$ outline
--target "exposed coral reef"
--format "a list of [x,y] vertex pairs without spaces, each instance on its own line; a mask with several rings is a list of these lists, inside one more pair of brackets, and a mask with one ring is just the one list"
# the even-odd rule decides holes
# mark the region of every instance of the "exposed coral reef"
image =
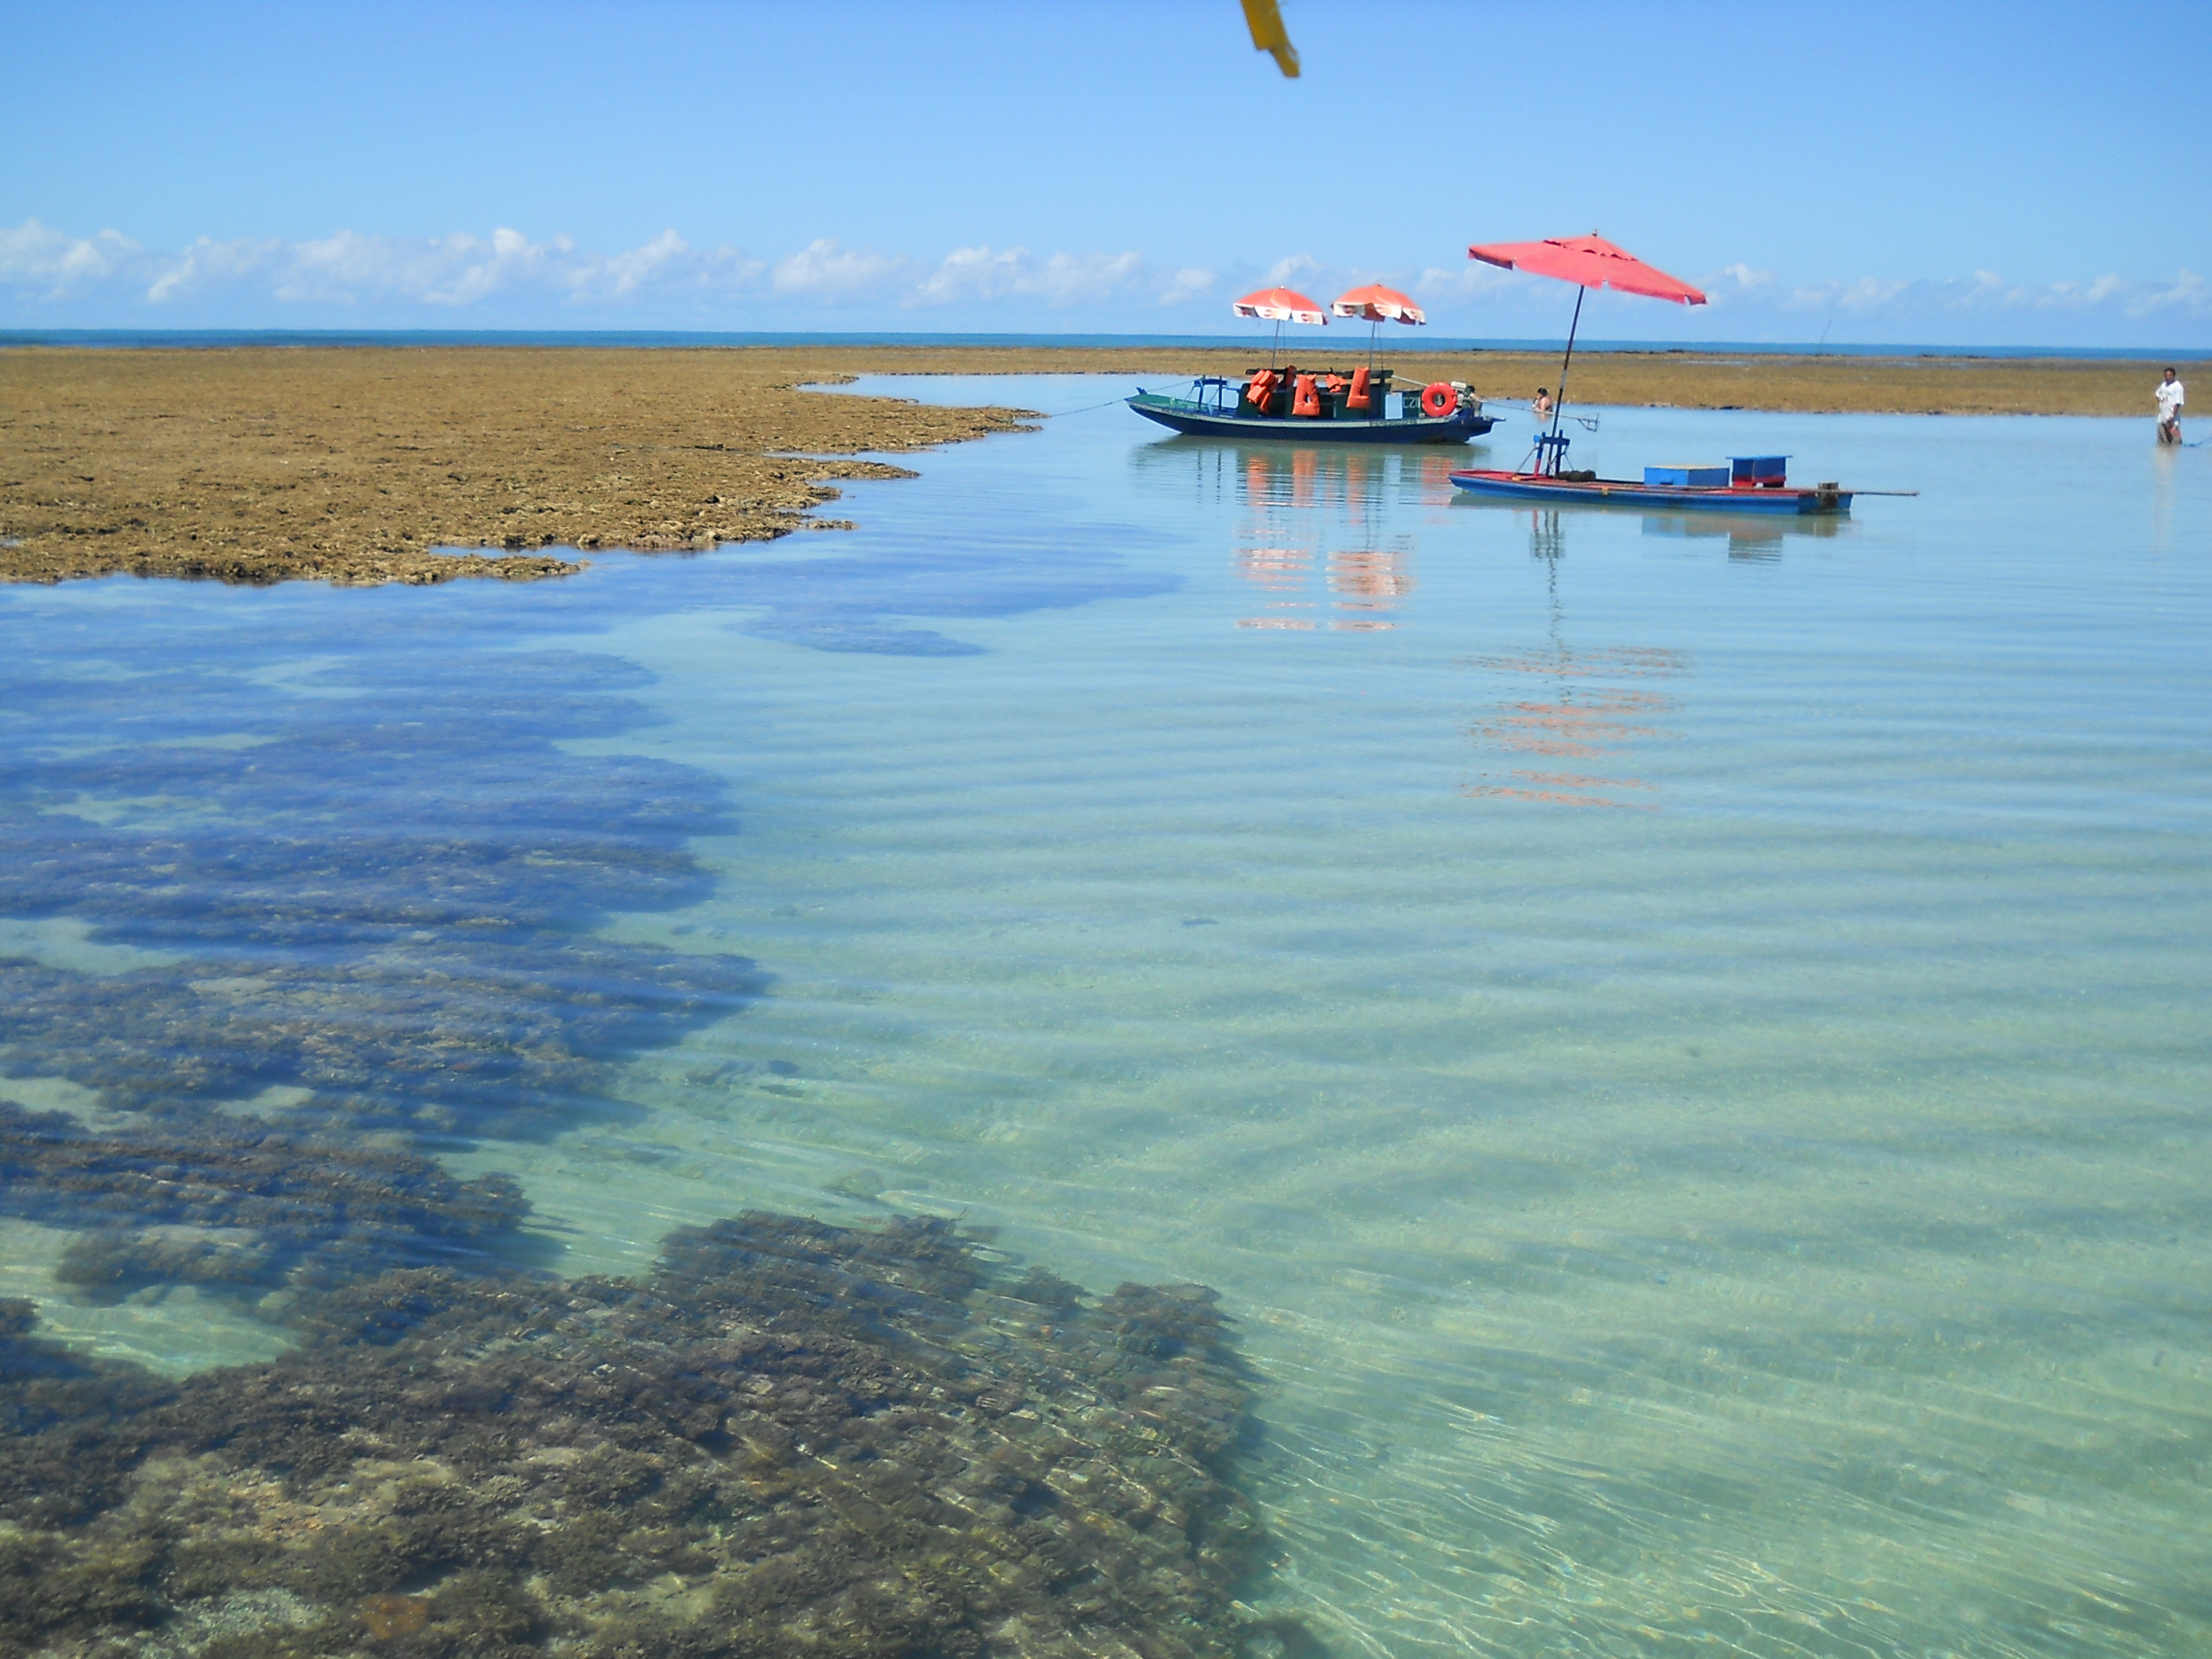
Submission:
[[467,349],[8,350],[0,360],[0,580],[47,582],[119,572],[261,584],[305,578],[349,585],[434,584],[477,575],[524,580],[574,573],[576,562],[521,550],[495,558],[436,552],[438,548],[689,550],[840,526],[804,515],[838,494],[828,479],[913,476],[880,462],[849,458],[862,451],[903,451],[1017,427],[1013,410],[946,409],[797,390],[811,372],[804,361],[721,350]]
[[398,1269],[299,1303],[308,1342],[285,1358],[161,1385],[125,1368],[86,1364],[37,1340],[22,1304],[0,1314],[0,1653],[188,1655],[228,1659],[363,1653],[470,1656],[550,1650],[617,1659],[671,1656],[1199,1655],[1237,1647],[1235,1587],[1259,1564],[1262,1534],[1226,1474],[1250,1395],[1209,1291],[1129,1285],[1098,1298],[1041,1272],[1018,1276],[939,1221],[856,1231],[757,1213],[670,1237],[659,1270],[643,1283]]

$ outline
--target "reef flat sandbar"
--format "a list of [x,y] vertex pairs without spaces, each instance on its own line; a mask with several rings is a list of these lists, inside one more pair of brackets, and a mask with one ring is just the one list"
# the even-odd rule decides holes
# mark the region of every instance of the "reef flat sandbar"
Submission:
[[[302,578],[355,586],[480,576],[527,580],[574,574],[579,563],[544,549],[700,550],[842,524],[811,516],[846,478],[911,476],[861,454],[905,452],[1021,427],[1022,410],[942,407],[804,390],[860,375],[1091,374],[1127,381],[1247,372],[1265,347],[825,346],[647,349],[489,347],[4,349],[0,364],[0,580],[46,582],[122,573],[263,583]],[[1603,350],[1577,357],[1571,392],[1577,404],[1811,412],[2140,416],[2148,422],[2159,361]],[[1559,359],[1547,351],[1389,349],[1386,360],[1402,380],[1463,380],[1488,398],[1524,397],[1556,380]],[[1309,362],[1348,363],[1365,341],[1315,337],[1284,347]],[[2212,363],[2188,362],[2182,374],[2204,379]]]
[[[913,476],[898,468],[847,456],[911,450],[1019,427],[1019,413],[799,392],[799,382],[839,379],[840,370],[799,354],[707,350],[250,348],[234,349],[14,349],[0,358],[0,580],[43,582],[118,574],[262,583],[307,578],[347,585],[434,583],[466,575],[526,580],[573,574],[580,565],[538,549],[693,550],[842,525],[806,515],[836,495],[836,479]],[[438,550],[495,549],[494,557]]]
[[[2151,391],[2166,364],[2172,362],[2184,380],[2212,376],[2212,362],[2179,358],[2014,358],[1943,355],[1881,356],[1698,350],[1577,350],[1569,387],[1575,404],[1783,412],[1990,415],[2140,416],[2148,437],[2155,408]],[[1202,374],[1240,376],[1268,360],[1269,340],[1261,336],[1251,347],[859,347],[797,353],[843,373],[999,374],[1069,373],[1170,377]],[[1402,380],[1465,380],[1487,398],[1528,398],[1540,386],[1558,388],[1559,350],[1425,350],[1417,342],[1385,339],[1379,358]],[[1367,356],[1367,332],[1355,325],[1348,333],[1286,331],[1280,356],[1306,363],[1346,368]]]

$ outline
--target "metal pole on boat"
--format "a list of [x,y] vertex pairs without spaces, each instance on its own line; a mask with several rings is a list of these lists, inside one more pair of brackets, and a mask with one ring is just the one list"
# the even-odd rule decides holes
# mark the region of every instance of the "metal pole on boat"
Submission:
[[1557,474],[1565,445],[1559,435],[1569,373],[1582,304],[1587,291],[1586,286],[1577,285],[1577,298],[1561,372],[1561,385],[1554,402],[1554,420],[1547,447],[1549,471]]

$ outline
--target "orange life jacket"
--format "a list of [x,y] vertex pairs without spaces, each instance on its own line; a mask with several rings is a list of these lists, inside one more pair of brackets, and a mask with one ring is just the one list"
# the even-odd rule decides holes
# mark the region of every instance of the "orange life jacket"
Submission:
[[1352,378],[1350,390],[1346,400],[1346,409],[1366,410],[1372,408],[1373,400],[1370,392],[1370,369],[1366,364],[1356,367]]
[[1299,374],[1296,380],[1292,413],[1294,416],[1316,416],[1322,412],[1316,377],[1310,374]]

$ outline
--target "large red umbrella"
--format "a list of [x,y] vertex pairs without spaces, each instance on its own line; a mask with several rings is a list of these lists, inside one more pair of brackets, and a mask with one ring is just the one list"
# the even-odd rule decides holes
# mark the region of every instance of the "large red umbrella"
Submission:
[[1271,353],[1271,369],[1279,353],[1282,323],[1286,321],[1311,325],[1327,325],[1328,315],[1316,302],[1293,290],[1279,286],[1255,292],[1231,302],[1234,315],[1275,321],[1276,326]]
[[1568,374],[1583,300],[1589,288],[1604,288],[1693,306],[1707,302],[1704,293],[1632,256],[1595,233],[1586,237],[1548,239],[1534,242],[1469,246],[1469,257],[1506,269],[1522,270],[1577,283],[1578,292],[1550,433],[1538,438],[1539,469],[1557,472],[1568,441],[1559,433]]
[[1706,303],[1705,294],[1638,258],[1595,234],[1587,237],[1552,239],[1526,243],[1470,246],[1468,257],[1508,269],[1516,269],[1576,283],[1584,289],[1610,287],[1623,292],[1692,305]]

